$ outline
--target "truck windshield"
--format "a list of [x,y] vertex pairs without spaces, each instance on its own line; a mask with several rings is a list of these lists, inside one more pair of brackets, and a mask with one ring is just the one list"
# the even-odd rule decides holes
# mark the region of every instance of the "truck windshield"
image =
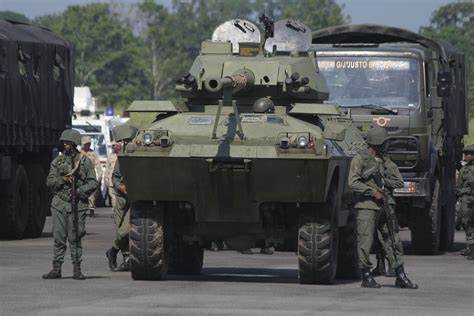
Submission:
[[403,108],[417,107],[420,102],[420,77],[419,64],[417,60],[413,58],[396,57],[360,56],[349,56],[339,57],[317,56],[319,69],[326,79],[329,91],[329,102],[337,103],[342,106],[351,107],[356,107],[369,104]]

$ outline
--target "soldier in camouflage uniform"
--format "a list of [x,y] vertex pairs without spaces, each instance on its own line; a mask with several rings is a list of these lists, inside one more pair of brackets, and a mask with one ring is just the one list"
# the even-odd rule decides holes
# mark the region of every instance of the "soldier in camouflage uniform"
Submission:
[[[83,156],[77,151],[76,146],[81,144],[81,137],[79,132],[70,129],[63,132],[59,140],[63,142],[63,154],[59,156],[52,161],[50,171],[47,178],[47,185],[54,194],[51,205],[51,210],[53,221],[54,253],[53,264],[53,269],[48,273],[43,275],[43,279],[56,279],[61,278],[61,266],[64,261],[67,240],[69,241],[72,263],[73,261],[73,279],[80,280],[84,280],[85,278],[81,271],[82,249],[81,239],[85,234],[85,222],[86,212],[88,208],[88,199],[91,193],[97,189],[98,185],[93,165],[89,158]],[[74,176],[76,181],[77,207],[77,223],[75,223],[72,205],[71,202],[72,184]]]
[[116,195],[113,185],[112,180],[112,175],[117,159],[118,155],[121,151],[122,147],[122,143],[118,143],[114,140],[113,142],[112,140],[112,153],[109,154],[107,160],[106,165],[106,169],[104,173],[104,181],[108,188],[108,193],[110,197],[112,208],[115,209]]
[[[90,136],[84,136],[82,139],[82,149],[81,154],[89,158],[92,162],[94,166],[97,178],[100,185],[102,178],[102,169],[99,156],[97,153],[90,148],[92,140]],[[100,192],[100,186],[96,191],[91,194],[89,198],[89,211],[90,217],[95,217],[96,201],[96,197]]]
[[[114,211],[114,221],[116,225],[116,238],[112,247],[106,251],[106,256],[108,260],[110,269],[115,272],[130,271],[129,250],[130,213],[130,204],[128,200],[126,188],[120,171],[119,161],[116,161],[113,173],[112,174],[112,181],[116,196],[116,199]],[[135,135],[137,130],[134,126],[121,125],[113,129],[114,139],[118,142],[123,141],[123,149],[126,145]],[[123,263],[117,268],[117,255],[120,250],[123,256]]]
[[457,182],[457,194],[461,201],[460,214],[463,228],[464,228],[466,236],[466,249],[463,254],[466,255],[468,260],[474,260],[474,146],[469,146],[463,149],[465,160],[467,164],[460,169]]
[[[394,212],[395,202],[392,196],[393,190],[403,186],[403,180],[396,165],[387,157],[383,156],[382,150],[384,142],[388,135],[384,128],[377,126],[368,131],[367,136],[368,148],[363,150],[352,159],[349,175],[349,186],[357,195],[357,200],[355,206],[357,213],[358,250],[359,262],[362,278],[362,287],[375,288],[381,287],[374,279],[370,270],[372,265],[369,259],[370,252],[373,244],[375,229],[383,248],[390,267],[395,269],[396,275],[395,286],[403,288],[415,289],[419,287],[410,281],[404,272],[403,259],[403,248],[397,231],[390,231],[387,221],[397,222]],[[384,222],[376,220],[384,209],[384,193],[388,200],[390,218],[385,217]]]

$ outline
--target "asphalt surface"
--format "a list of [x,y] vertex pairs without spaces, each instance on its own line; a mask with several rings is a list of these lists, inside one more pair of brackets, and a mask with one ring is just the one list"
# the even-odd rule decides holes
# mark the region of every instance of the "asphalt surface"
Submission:
[[[328,286],[297,284],[297,263],[295,254],[277,252],[273,255],[244,255],[233,251],[205,252],[204,267],[202,275],[194,277],[170,276],[168,280],[159,282],[133,281],[128,273],[114,273],[109,271],[105,255],[106,249],[110,247],[114,237],[112,213],[110,207],[96,210],[97,217],[87,219],[86,226],[88,233],[83,242],[84,255],[83,270],[88,279],[84,281],[73,280],[69,253],[63,268],[63,280],[42,280],[41,275],[51,269],[52,250],[51,223],[49,217],[42,238],[11,241],[0,241],[0,316],[15,315],[286,315],[365,314],[458,315],[472,315],[474,308],[474,261],[468,261],[458,253],[463,246],[464,232],[456,232],[456,243],[453,251],[434,256],[420,256],[410,255],[409,243],[405,243],[405,263],[407,274],[419,284],[419,290],[403,290],[394,287],[394,278],[377,277],[378,282],[384,286],[380,289],[362,289],[359,281],[347,280],[337,280],[336,284]],[[409,231],[401,231],[402,240],[409,240]]]

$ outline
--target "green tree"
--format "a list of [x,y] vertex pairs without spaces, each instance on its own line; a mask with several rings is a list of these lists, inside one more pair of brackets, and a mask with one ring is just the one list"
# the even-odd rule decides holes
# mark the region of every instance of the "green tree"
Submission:
[[131,28],[123,24],[111,11],[108,4],[90,4],[83,6],[70,6],[64,13],[57,15],[49,15],[37,18],[34,22],[45,26],[62,35],[72,43],[75,60],[75,86],[89,86],[94,95],[98,96],[102,106],[117,105],[123,108],[131,101],[135,99],[151,98],[151,86],[150,81],[151,73],[145,62],[150,54],[145,44],[140,38],[133,35]]
[[25,23],[29,23],[30,21],[25,15],[12,11],[7,11],[9,10],[5,11],[0,11],[0,19],[4,19],[14,21]]
[[470,115],[474,118],[474,3],[471,1],[461,1],[442,6],[431,15],[430,26],[420,27],[420,33],[428,37],[441,40],[451,44],[464,52],[466,60],[468,72],[468,85],[469,89],[468,93],[470,108]]

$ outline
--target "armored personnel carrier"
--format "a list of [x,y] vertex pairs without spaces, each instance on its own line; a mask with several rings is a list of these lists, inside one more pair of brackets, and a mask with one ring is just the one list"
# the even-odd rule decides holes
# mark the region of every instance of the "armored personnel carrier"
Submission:
[[311,44],[311,31],[303,24],[293,20],[272,21],[262,16],[265,27],[265,36],[263,40],[258,27],[247,20],[229,20],[215,29],[211,40],[202,43],[200,55],[196,58],[190,70],[177,80],[176,89],[183,97],[178,101],[134,101],[129,112],[158,112],[156,119],[147,129],[141,130],[118,159],[131,203],[131,221],[130,244],[132,277],[137,280],[163,280],[168,274],[200,274],[203,263],[203,249],[214,240],[224,241],[229,248],[242,251],[249,248],[270,246],[298,253],[300,283],[332,283],[338,270],[340,275],[356,273],[357,263],[354,257],[356,249],[348,224],[347,197],[347,176],[351,152],[364,141],[354,126],[341,116],[337,105],[323,103],[329,98],[325,80],[319,72],[314,53],[308,52]]

